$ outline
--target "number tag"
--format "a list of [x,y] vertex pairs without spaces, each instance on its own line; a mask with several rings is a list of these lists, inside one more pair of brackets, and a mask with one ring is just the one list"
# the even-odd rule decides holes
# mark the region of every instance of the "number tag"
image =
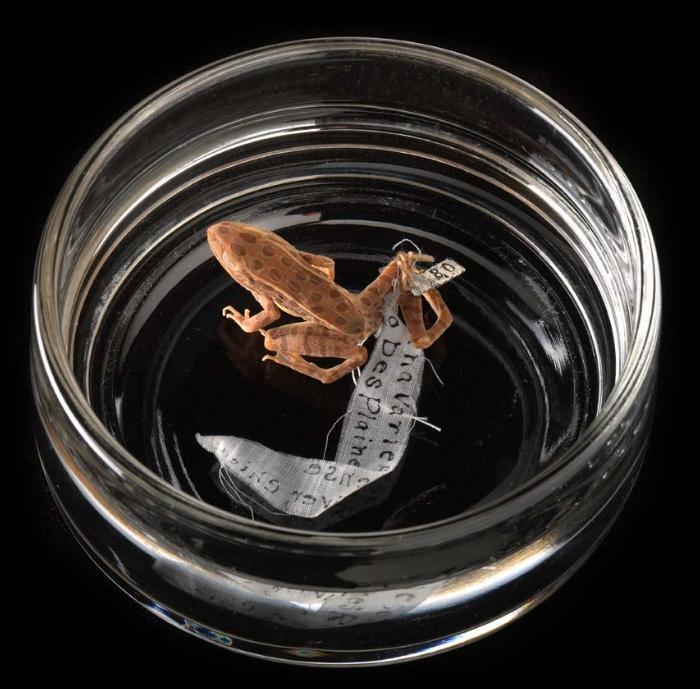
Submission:
[[412,294],[419,296],[430,290],[439,287],[466,271],[465,269],[452,259],[446,259],[441,262],[435,264],[430,268],[416,272],[412,278],[410,289]]

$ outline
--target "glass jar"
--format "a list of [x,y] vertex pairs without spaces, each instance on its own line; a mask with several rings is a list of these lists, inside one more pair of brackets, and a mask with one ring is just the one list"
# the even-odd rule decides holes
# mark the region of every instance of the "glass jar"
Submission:
[[[290,43],[257,50],[207,66],[163,88],[122,117],[87,153],[65,184],[48,219],[37,257],[33,301],[32,368],[41,459],[54,495],[78,539],[106,573],[137,600],[170,623],[221,646],[261,657],[308,664],[370,664],[412,659],[468,643],[516,619],[560,586],[591,552],[623,505],[640,466],[650,422],[660,318],[660,282],[654,246],[645,215],[624,173],[597,139],[561,106],[519,79],[474,59],[432,47],[389,40],[327,39]],[[483,209],[499,194],[507,195],[519,209],[503,227],[549,266],[550,273],[568,294],[590,345],[589,412],[569,443],[553,443],[535,471],[451,517],[408,528],[332,534],[253,521],[205,502],[164,480],[126,449],[97,410],[107,371],[102,340],[122,345],[135,318],[130,305],[152,299],[172,265],[204,247],[204,230],[222,204],[281,188],[293,195],[295,185],[332,174],[336,190],[350,189],[379,169],[399,185],[422,170],[445,198]],[[456,449],[453,461],[467,461]]]

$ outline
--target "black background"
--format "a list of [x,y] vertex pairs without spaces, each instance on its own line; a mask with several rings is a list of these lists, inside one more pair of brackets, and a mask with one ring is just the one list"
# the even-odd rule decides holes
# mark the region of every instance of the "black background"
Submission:
[[[680,394],[678,345],[681,315],[694,312],[680,263],[691,229],[681,217],[681,175],[678,168],[686,154],[684,134],[688,77],[676,70],[684,58],[680,23],[656,17],[635,29],[584,13],[566,18],[549,14],[505,25],[504,15],[476,19],[469,14],[437,27],[418,17],[409,24],[368,21],[355,23],[294,17],[271,25],[259,18],[229,16],[186,20],[176,26],[138,21],[116,23],[114,18],[54,26],[50,17],[28,30],[21,51],[6,68],[20,79],[10,90],[18,119],[6,134],[9,146],[20,145],[12,196],[5,201],[16,214],[15,224],[5,228],[6,263],[14,280],[6,308],[18,307],[13,330],[19,349],[10,367],[18,373],[20,403],[13,405],[21,440],[5,461],[20,469],[20,517],[10,530],[20,535],[9,567],[23,612],[12,619],[13,636],[19,647],[36,653],[37,663],[30,668],[34,679],[87,681],[95,668],[112,679],[189,683],[199,674],[201,683],[250,681],[254,679],[333,683],[449,678],[490,683],[504,677],[563,682],[612,667],[627,675],[634,668],[671,668],[678,652],[670,618],[674,594],[672,533],[675,523],[669,462],[687,463],[690,457],[682,452],[676,426]],[[649,455],[632,496],[611,532],[583,568],[554,596],[508,628],[469,647],[417,663],[369,670],[312,670],[266,663],[222,651],[173,629],[133,603],[96,569],[68,532],[46,489],[30,436],[31,397],[26,376],[30,282],[34,255],[44,220],[65,178],[94,140],[120,115],[160,86],[208,62],[257,46],[300,38],[337,35],[393,37],[433,44],[468,54],[508,70],[549,94],[590,127],[617,158],[640,196],[654,232],[661,263],[665,310],[657,414]]]

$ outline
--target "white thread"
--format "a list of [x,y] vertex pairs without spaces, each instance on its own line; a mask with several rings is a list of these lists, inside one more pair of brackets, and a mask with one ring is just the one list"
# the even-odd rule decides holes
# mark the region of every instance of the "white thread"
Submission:
[[410,416],[410,418],[417,422],[421,423],[441,433],[441,428],[427,421],[427,417]]
[[347,414],[342,414],[332,425],[326,435],[326,437],[322,459],[326,460],[325,459],[329,441],[330,436],[332,432],[337,425]]
[[[251,510],[253,514],[252,508],[244,502],[242,493],[236,488],[234,479],[224,467],[223,469],[224,475],[226,476],[227,482],[227,486],[231,488],[234,491],[237,498],[232,498],[244,506]],[[267,507],[262,502],[258,501],[252,496],[246,496],[250,501],[261,509],[270,514],[281,516],[287,516],[282,512],[278,512]],[[255,520],[252,516],[251,519]]]
[[410,243],[416,250],[417,254],[422,254],[422,250],[419,248],[417,244],[410,239],[406,238],[404,238],[392,246],[392,251],[393,251],[404,242]]
[[425,358],[427,362],[430,366],[435,376],[439,383],[443,386],[445,385],[443,381],[438,374],[431,360],[426,356]]
[[223,465],[219,465],[218,476],[220,482],[225,491],[233,501],[250,510],[251,516],[251,520],[254,521],[254,509],[244,501],[233,480],[226,470]]

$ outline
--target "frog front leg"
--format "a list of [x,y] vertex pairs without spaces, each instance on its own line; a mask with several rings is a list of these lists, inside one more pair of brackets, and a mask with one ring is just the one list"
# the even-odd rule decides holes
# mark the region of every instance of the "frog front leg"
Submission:
[[423,308],[421,297],[408,292],[400,294],[398,302],[413,344],[420,349],[425,349],[438,339],[453,322],[452,315],[437,289],[432,289],[422,294],[436,315],[436,320],[428,330],[426,330],[423,313]]
[[227,306],[221,311],[224,317],[235,321],[244,332],[249,333],[254,332],[279,319],[281,313],[274,301],[270,298],[264,295],[253,292],[250,292],[263,308],[260,312],[251,317],[249,309],[245,309],[244,314],[240,314],[233,306]]
[[[280,326],[266,331],[264,345],[269,350],[275,352],[275,355],[266,355],[263,360],[270,360],[316,379],[323,383],[333,383],[354,369],[364,364],[367,359],[367,351],[363,346],[359,345],[348,336],[313,323],[304,322]],[[304,356],[342,358],[342,362],[330,368],[323,368],[303,358]]]

